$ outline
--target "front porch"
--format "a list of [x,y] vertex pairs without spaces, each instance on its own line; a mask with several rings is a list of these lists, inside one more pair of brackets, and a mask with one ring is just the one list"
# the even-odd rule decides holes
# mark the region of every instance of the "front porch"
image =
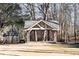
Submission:
[[[26,25],[24,29],[24,30],[23,34],[24,32],[24,38],[26,42],[34,41],[35,42],[40,41],[47,42],[45,41],[57,42],[57,37],[58,29],[54,26],[55,24],[50,23],[46,21],[41,20],[39,21],[35,21],[37,22],[33,21],[29,24],[31,24],[30,26],[26,21]],[[32,25],[32,23],[33,23],[33,24]]]
[[30,30],[32,31],[29,30],[27,31],[25,37],[26,35],[26,41],[29,42],[31,41],[36,42],[40,41],[43,42],[57,42],[57,31],[53,30]]

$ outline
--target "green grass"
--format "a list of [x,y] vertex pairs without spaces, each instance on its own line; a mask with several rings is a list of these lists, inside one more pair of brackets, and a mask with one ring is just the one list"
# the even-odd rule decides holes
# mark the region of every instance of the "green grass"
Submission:
[[79,44],[52,44],[53,47],[57,47],[66,48],[79,48]]
[[75,55],[79,55],[79,44],[54,44],[50,47],[52,47],[52,51],[56,52],[54,53],[59,53],[70,54]]

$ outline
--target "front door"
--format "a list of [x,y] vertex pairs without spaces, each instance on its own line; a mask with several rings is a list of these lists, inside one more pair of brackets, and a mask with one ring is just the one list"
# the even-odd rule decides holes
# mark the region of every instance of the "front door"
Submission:
[[43,39],[44,34],[44,30],[33,30],[30,32],[30,41],[36,41],[35,31],[37,32],[37,41],[43,41],[44,37]]
[[44,31],[45,30],[37,30],[37,41],[43,41]]
[[32,30],[30,33],[30,41],[35,41],[35,30]]

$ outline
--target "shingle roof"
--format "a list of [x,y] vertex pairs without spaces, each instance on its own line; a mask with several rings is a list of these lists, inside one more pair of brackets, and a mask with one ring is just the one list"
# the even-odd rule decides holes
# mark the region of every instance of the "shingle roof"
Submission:
[[[47,24],[51,27],[55,29],[59,29],[59,24],[58,26],[57,22],[52,22],[40,20],[41,21],[42,21]],[[25,21],[24,29],[25,28],[29,28],[38,22],[40,21]]]
[[25,23],[24,28],[28,28],[32,26],[33,25],[39,21],[25,21]]
[[54,22],[51,22],[45,21],[48,25],[55,29],[59,29],[59,25]]

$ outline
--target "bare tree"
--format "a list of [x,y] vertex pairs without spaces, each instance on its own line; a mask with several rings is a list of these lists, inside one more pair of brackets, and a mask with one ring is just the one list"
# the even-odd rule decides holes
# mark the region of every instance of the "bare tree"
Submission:
[[24,7],[25,5],[26,13],[24,14],[29,15],[31,21],[32,20],[36,20],[35,15],[35,4],[33,3],[26,3],[28,4],[23,4]]
[[48,13],[49,7],[49,3],[42,3],[44,4],[39,4],[38,6],[39,12],[40,10],[42,17],[43,15],[43,20],[47,20],[48,18]]
[[77,37],[76,33],[77,35],[76,31],[76,27],[77,23],[76,25],[77,15],[77,11],[76,7],[77,9],[77,4],[73,4],[74,10],[74,32],[75,42],[76,44],[76,35]]

